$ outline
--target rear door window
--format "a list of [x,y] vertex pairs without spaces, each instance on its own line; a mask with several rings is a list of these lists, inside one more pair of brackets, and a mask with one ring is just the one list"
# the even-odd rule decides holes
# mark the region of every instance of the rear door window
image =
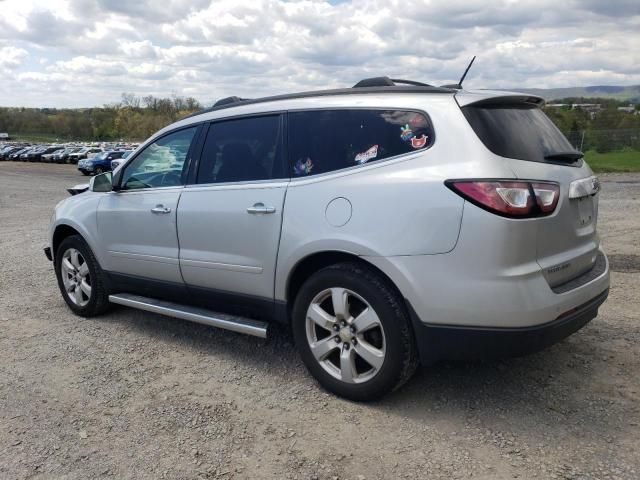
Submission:
[[487,148],[496,155],[514,159],[553,163],[574,163],[579,162],[574,148],[566,138],[539,107],[525,104],[504,105],[506,104],[488,105],[482,104],[466,106],[462,108],[464,115],[475,132]]
[[329,172],[365,164],[395,156],[427,149],[433,144],[434,134],[430,121],[424,113],[414,111],[394,110],[343,109],[294,112],[289,113],[288,128],[289,159],[293,178]]
[[257,181],[282,178],[286,176],[284,167],[282,141],[282,117],[278,114],[274,115],[241,118],[216,122],[211,124],[208,131],[201,156],[197,179],[198,184]]

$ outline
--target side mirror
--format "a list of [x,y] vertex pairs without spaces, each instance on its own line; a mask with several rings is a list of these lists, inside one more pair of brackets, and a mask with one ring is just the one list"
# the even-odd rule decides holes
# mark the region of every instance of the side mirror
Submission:
[[122,190],[122,181],[124,166],[122,162],[116,169],[112,171],[112,190],[117,192]]
[[107,192],[112,191],[112,176],[111,172],[107,172],[102,174],[92,177],[89,183],[89,190],[93,192]]

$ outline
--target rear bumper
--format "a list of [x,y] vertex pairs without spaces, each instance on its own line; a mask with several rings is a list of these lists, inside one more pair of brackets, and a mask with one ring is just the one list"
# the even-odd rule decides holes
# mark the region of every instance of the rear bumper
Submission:
[[553,321],[530,327],[507,328],[454,326],[423,323],[413,309],[409,307],[421,361],[425,365],[441,360],[462,360],[496,358],[519,356],[537,352],[562,340],[581,328],[598,315],[598,308],[608,298],[609,288],[587,302],[561,315]]

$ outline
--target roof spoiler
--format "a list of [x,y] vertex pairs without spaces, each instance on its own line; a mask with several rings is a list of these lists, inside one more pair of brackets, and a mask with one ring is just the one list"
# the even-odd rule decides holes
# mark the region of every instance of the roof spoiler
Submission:
[[483,106],[495,105],[493,106],[506,105],[521,104],[539,107],[544,106],[545,100],[541,97],[536,96],[523,93],[496,91],[487,90],[487,91],[480,90],[468,91],[462,90],[455,93],[455,98],[459,106],[463,107],[472,105]]

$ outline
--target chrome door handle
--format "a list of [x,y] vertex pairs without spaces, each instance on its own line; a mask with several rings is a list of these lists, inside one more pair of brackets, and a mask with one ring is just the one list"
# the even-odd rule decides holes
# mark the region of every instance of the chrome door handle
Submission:
[[151,211],[152,213],[157,214],[167,214],[171,212],[171,208],[167,207],[162,206],[164,205],[159,204],[155,206],[157,207],[152,208]]
[[252,206],[247,208],[247,212],[251,214],[272,214],[276,212],[276,211],[275,207],[270,206],[266,206],[261,202],[257,202],[259,203],[256,203]]

